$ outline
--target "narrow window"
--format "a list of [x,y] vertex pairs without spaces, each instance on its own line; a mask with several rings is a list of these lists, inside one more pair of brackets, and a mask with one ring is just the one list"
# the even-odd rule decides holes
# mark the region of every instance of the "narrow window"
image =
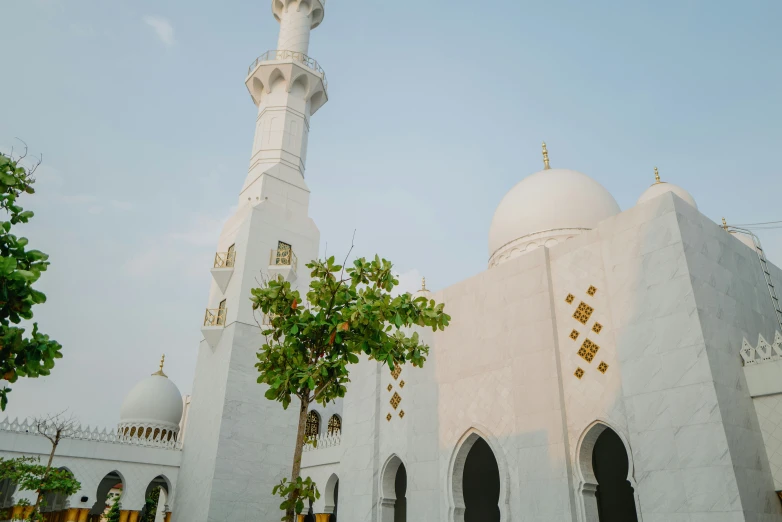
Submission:
[[275,260],[275,265],[290,265],[291,263],[292,246],[279,240]]
[[335,414],[331,416],[328,422],[327,430],[329,435],[339,434],[341,430],[341,420],[339,416]]
[[222,300],[219,305],[218,309],[217,324],[219,326],[224,326],[226,317],[226,300]]
[[318,435],[320,426],[320,418],[319,414],[315,411],[310,411],[307,416],[305,431],[305,435],[308,437],[313,437]]
[[235,261],[235,244],[232,244],[228,249],[227,251],[226,260],[225,266],[229,268],[234,267]]

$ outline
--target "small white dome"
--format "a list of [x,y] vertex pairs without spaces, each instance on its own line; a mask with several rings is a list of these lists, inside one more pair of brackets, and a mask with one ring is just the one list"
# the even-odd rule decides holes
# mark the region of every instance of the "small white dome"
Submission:
[[121,426],[139,425],[158,426],[172,430],[178,431],[183,411],[183,402],[181,394],[175,384],[160,371],[142,380],[127,394],[121,407],[120,422]]
[[753,240],[751,236],[747,234],[737,231],[732,230],[728,232],[738,240],[745,245],[754,251],[757,251]]
[[641,204],[651,200],[667,192],[672,192],[692,206],[697,209],[698,207],[693,197],[684,189],[674,184],[660,181],[662,182],[657,182],[644,191],[636,203]]
[[566,169],[548,169],[536,173],[524,179],[513,187],[502,200],[495,211],[489,234],[490,267],[523,251],[543,246],[550,246],[589,229],[593,229],[601,221],[619,213],[620,209],[612,195],[596,181],[579,172]]

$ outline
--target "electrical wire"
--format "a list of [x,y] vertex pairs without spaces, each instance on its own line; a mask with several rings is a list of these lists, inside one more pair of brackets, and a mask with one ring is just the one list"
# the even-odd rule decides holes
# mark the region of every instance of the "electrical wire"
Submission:
[[782,220],[778,221],[762,222],[757,223],[741,224],[731,224],[734,226],[738,226],[747,227],[761,225],[782,224]]

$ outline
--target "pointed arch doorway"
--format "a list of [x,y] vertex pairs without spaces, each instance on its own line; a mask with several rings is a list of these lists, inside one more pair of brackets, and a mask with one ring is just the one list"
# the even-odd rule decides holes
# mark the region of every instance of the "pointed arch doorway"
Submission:
[[380,518],[381,522],[407,522],[407,504],[406,500],[407,488],[407,476],[406,469],[400,458],[393,454],[386,463],[382,474],[380,510],[381,514]]
[[579,468],[582,479],[579,488],[585,522],[638,522],[637,498],[633,476],[631,455],[626,441],[615,431],[605,424],[598,422],[587,429],[579,446]]
[[494,449],[485,438],[473,431],[467,433],[462,442],[457,446],[450,473],[452,497],[452,509],[448,519],[457,522],[499,522],[508,520],[507,505],[507,491],[503,486],[501,467]]

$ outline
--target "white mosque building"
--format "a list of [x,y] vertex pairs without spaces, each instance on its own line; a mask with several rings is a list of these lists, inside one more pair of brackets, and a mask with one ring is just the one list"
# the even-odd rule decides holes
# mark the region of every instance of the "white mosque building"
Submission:
[[[432,349],[425,368],[400,367],[394,372],[368,359],[355,366],[346,398],[310,412],[308,430],[320,443],[304,453],[302,473],[316,480],[322,495],[309,509],[308,520],[351,522],[437,521],[442,522],[782,522],[782,317],[775,284],[782,284],[782,270],[769,263],[754,235],[703,216],[689,192],[657,177],[632,208],[622,211],[608,190],[582,172],[551,166],[544,144],[543,170],[519,181],[498,204],[488,235],[488,269],[439,292],[419,291],[445,304],[452,323],[444,332],[420,332]],[[159,517],[167,522],[271,522],[282,516],[270,489],[289,473],[297,415],[264,398],[253,363],[263,341],[248,299],[259,269],[305,290],[309,282],[304,264],[319,252],[319,231],[308,213],[309,192],[304,175],[310,118],[329,100],[325,72],[308,54],[310,31],[324,20],[324,0],[273,0],[272,10],[281,27],[278,46],[252,63],[245,80],[258,114],[249,172],[239,194],[239,207],[220,234],[191,398],[183,398],[162,370],[146,378],[125,398],[118,427],[102,431],[83,429],[62,443],[54,464],[72,470],[83,489],[69,498],[51,498],[49,521],[80,522],[99,520],[108,490],[122,491],[123,521],[136,522],[150,487],[164,487]],[[17,421],[0,424],[0,457],[48,453],[48,442]],[[9,486],[1,499],[7,508],[25,496]]]

